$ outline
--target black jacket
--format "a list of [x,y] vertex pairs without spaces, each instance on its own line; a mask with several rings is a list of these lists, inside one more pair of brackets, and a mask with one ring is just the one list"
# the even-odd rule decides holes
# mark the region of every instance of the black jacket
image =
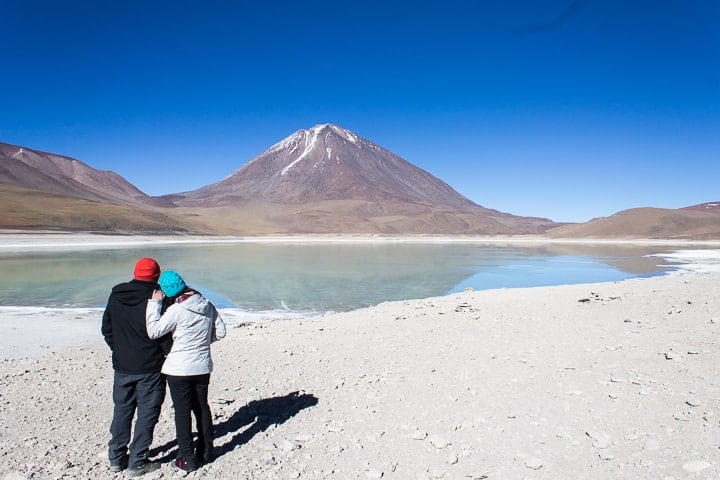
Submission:
[[128,282],[119,284],[113,288],[103,315],[101,331],[106,342],[112,351],[113,366],[116,371],[129,374],[140,374],[160,372],[164,359],[171,346],[171,334],[156,340],[152,340],[148,337],[146,329],[146,308],[148,299],[152,296],[153,290],[159,288],[156,283],[132,279]]

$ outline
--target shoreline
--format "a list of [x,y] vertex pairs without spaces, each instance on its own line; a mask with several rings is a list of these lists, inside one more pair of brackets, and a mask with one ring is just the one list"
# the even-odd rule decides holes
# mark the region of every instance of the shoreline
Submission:
[[[43,307],[21,306],[0,306],[0,361],[35,357],[49,353],[55,353],[67,348],[90,346],[105,346],[99,331],[100,321],[104,308],[80,307]],[[241,326],[279,321],[301,322],[336,315],[350,314],[368,309],[372,309],[388,303],[425,302],[427,298],[387,302],[346,312],[331,312],[308,315],[297,312],[255,312],[234,308],[223,308],[219,309],[229,327]],[[653,255],[660,258],[673,260],[679,263],[674,266],[675,271],[662,274],[657,277],[693,274],[720,274],[720,249],[716,250],[679,250],[672,253]],[[512,291],[521,297],[527,289],[574,287],[578,285],[598,287],[635,280],[646,281],[654,277],[635,277],[620,281],[562,285],[554,287],[521,287],[477,290],[477,292],[497,292]],[[444,296],[431,298],[449,298],[458,293],[451,293]]]
[[679,247],[720,247],[720,240],[654,239],[558,239],[535,235],[521,236],[471,236],[449,235],[391,235],[369,234],[314,234],[292,235],[236,236],[137,235],[102,234],[63,232],[48,232],[44,233],[20,231],[12,232],[0,231],[0,252],[72,250],[83,250],[105,248],[120,248],[128,246],[214,244],[265,243],[406,243],[440,244],[445,243],[528,245],[635,245]]

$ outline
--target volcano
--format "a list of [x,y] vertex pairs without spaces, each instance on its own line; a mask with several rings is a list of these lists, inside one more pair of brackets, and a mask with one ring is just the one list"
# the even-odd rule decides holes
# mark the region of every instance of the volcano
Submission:
[[293,234],[302,231],[315,232],[411,233],[433,233],[502,234],[541,233],[556,225],[548,219],[515,216],[480,206],[458,193],[446,183],[382,147],[350,131],[333,124],[324,124],[298,131],[278,142],[221,181],[196,190],[168,196],[178,207],[195,208],[239,208],[266,212],[268,223],[284,223]]

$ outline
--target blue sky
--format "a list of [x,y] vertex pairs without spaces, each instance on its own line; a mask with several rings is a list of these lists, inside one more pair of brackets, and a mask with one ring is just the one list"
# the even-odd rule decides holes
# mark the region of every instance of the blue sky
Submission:
[[150,195],[189,191],[221,179],[273,144],[296,130],[333,122],[384,147],[443,180],[478,204],[509,213],[578,222],[640,206],[676,208],[720,199],[720,2],[713,0],[615,0],[271,1],[148,1],[0,0],[0,141],[74,157],[98,169],[115,171]]

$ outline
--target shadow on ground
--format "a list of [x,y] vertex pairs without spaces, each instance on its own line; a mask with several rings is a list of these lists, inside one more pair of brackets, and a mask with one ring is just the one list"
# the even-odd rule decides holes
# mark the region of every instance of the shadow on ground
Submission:
[[[278,425],[283,423],[294,416],[302,410],[319,404],[315,395],[297,392],[292,392],[284,396],[252,401],[235,412],[229,419],[215,425],[215,432],[214,437],[218,439],[228,434],[235,434],[223,444],[215,446],[214,453],[216,458],[221,456],[248,442],[257,434],[264,431],[272,425]],[[175,440],[154,448],[149,453],[150,458],[162,455],[153,461],[164,463],[171,460],[174,456]]]

